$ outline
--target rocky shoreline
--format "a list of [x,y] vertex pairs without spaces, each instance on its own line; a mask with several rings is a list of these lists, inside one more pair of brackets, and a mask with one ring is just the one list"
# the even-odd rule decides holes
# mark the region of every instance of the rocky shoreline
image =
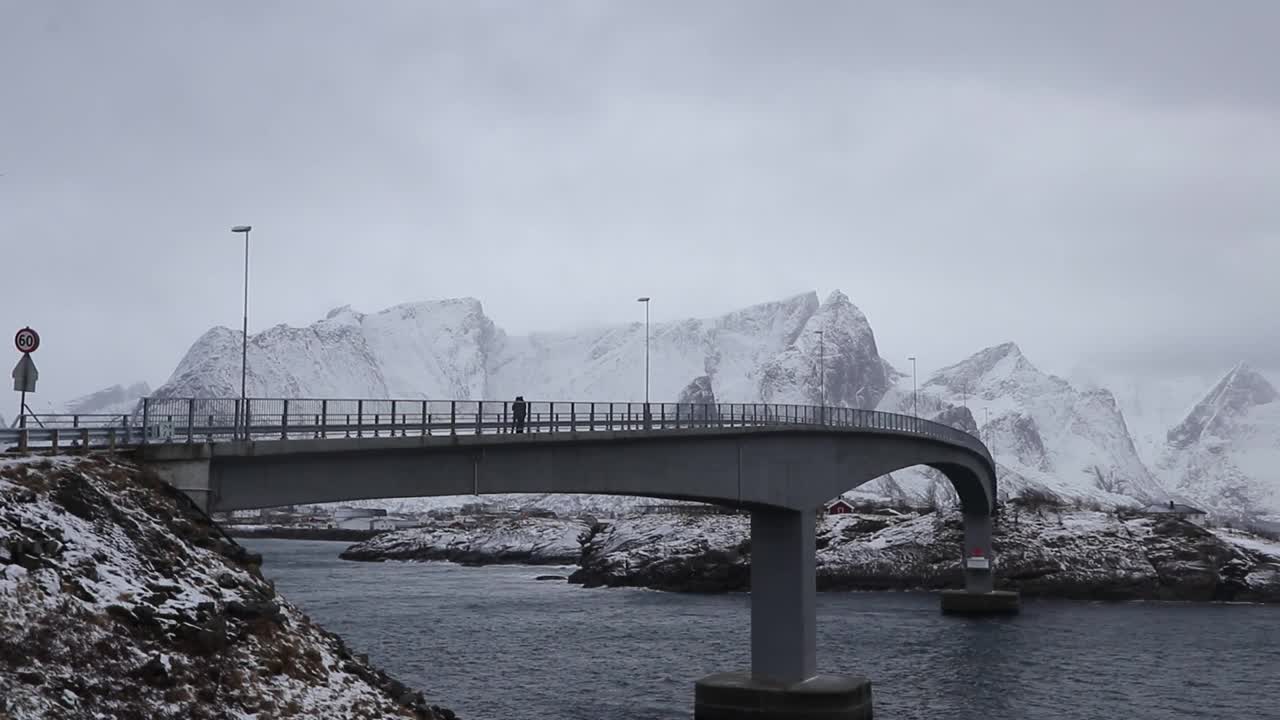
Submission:
[[581,556],[581,543],[590,537],[591,524],[583,521],[536,517],[495,517],[448,521],[403,531],[387,532],[348,548],[339,556],[346,560],[369,561],[401,560],[448,561],[468,565],[506,564],[555,565],[575,565]]
[[382,530],[366,530],[331,528],[306,528],[300,527],[227,525],[223,527],[231,537],[240,538],[289,539],[305,540],[362,542],[390,531]]
[[[1096,600],[1163,600],[1280,603],[1280,543],[1230,529],[1207,529],[1183,520],[1128,517],[1102,511],[1007,508],[998,521],[993,538],[999,588],[1021,591],[1025,596]],[[445,525],[386,534],[348,549],[343,558],[366,560],[446,560],[471,564],[532,562],[579,565],[568,581],[588,587],[639,587],[678,592],[726,592],[750,589],[749,517],[729,515],[645,515],[608,522],[532,518]],[[963,534],[959,513],[950,510],[923,514],[879,510],[822,518],[816,539],[818,589],[826,591],[875,590],[935,590],[962,585],[960,559]]]
[[452,720],[454,715],[378,669],[277,594],[260,572],[261,558],[227,538],[178,492],[145,470],[107,457],[0,457],[0,689],[0,718],[106,717],[169,720],[263,717],[416,718],[420,720]]

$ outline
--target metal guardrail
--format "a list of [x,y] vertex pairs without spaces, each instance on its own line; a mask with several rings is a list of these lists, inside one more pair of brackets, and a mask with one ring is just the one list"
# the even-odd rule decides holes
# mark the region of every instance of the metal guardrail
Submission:
[[524,422],[517,421],[513,401],[336,399],[278,399],[144,398],[132,415],[50,415],[28,416],[34,423],[22,429],[0,429],[0,448],[119,448],[151,443],[195,443],[360,437],[454,436],[471,434],[629,432],[677,431],[704,428],[738,428],[803,426],[904,433],[942,440],[971,449],[991,462],[990,452],[978,438],[959,429],[917,417],[855,408],[755,403],[721,403],[713,404],[557,401],[526,401]]

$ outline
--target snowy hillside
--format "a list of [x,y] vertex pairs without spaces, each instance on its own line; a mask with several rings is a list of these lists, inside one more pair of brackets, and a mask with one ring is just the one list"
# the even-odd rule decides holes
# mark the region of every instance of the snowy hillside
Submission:
[[[979,434],[997,458],[1003,490],[1013,494],[1028,486],[1043,487],[1065,497],[1091,499],[1108,504],[1133,504],[1163,498],[1167,494],[1140,459],[1130,437],[1123,415],[1110,393],[1102,389],[1078,390],[1064,379],[1041,372],[1023,354],[1015,343],[1008,343],[983,350],[958,363],[939,370],[918,388],[919,414],[928,418],[966,408]],[[894,474],[895,481],[908,495],[925,493],[937,479],[932,470],[914,469]],[[914,404],[910,386],[900,386],[881,402],[881,410],[910,413]],[[953,420],[947,423],[963,427],[968,423]]]
[[428,705],[425,697],[374,668],[280,596],[260,572],[261,559],[218,534],[203,515],[192,512],[180,494],[131,465],[103,457],[62,457],[0,459],[0,629],[0,718],[144,718],[162,720],[201,718],[385,718],[452,719],[455,714]]
[[1242,364],[1232,369],[1195,405],[1181,422],[1168,431],[1165,451],[1158,464],[1158,470],[1169,482],[1171,490],[1209,507],[1227,513],[1260,513],[1280,517],[1280,395],[1269,381],[1256,371]]

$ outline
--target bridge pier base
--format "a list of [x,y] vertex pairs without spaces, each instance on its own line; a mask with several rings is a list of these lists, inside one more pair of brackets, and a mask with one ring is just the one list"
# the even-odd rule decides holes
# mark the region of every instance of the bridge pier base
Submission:
[[816,673],[816,628],[815,521],[812,513],[778,509],[752,510],[751,523],[751,672],[716,673],[698,680],[695,686],[695,720],[724,720],[742,718],[757,720],[796,720],[814,718],[833,720],[860,720],[872,718],[871,682],[863,677],[820,675]]
[[757,678],[745,671],[710,675],[699,680],[695,689],[695,720],[872,720],[871,682],[864,677],[854,676],[818,675],[800,682],[783,683]]
[[990,515],[965,513],[963,517],[965,540],[964,570],[965,590],[944,590],[941,596],[941,610],[945,614],[982,615],[1002,615],[1017,614],[1020,610],[1020,597],[1018,592],[994,590],[994,579],[995,563],[991,550],[992,542],[992,519]]

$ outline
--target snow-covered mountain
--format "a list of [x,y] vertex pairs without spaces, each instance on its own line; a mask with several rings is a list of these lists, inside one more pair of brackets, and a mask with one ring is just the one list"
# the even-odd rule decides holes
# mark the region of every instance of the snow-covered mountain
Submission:
[[[246,390],[249,396],[270,397],[433,398],[467,399],[483,397],[487,379],[487,354],[500,335],[476,299],[456,299],[399,305],[368,316],[346,306],[330,311],[325,318],[304,329],[280,325],[248,338]],[[169,380],[155,392],[154,397],[236,397],[240,395],[242,333],[218,326],[205,333],[188,351]]]
[[151,389],[146,382],[138,382],[127,386],[115,385],[67,402],[61,412],[67,414],[92,415],[118,415],[132,413],[139,400],[150,394]]
[[[404,398],[575,398],[638,400],[644,393],[645,326],[640,323],[570,332],[512,336],[499,329],[473,298],[400,305],[369,316],[343,306],[308,328],[275,327],[249,339],[247,392],[257,396]],[[869,321],[842,292],[832,292],[823,303],[811,292],[713,317],[652,325],[649,337],[651,396],[655,401],[819,403],[825,394],[827,404],[913,412],[911,393],[899,382],[905,378],[880,357]],[[930,377],[919,390],[920,414],[982,435],[995,451],[1007,492],[1038,485],[1065,496],[1128,504],[1166,496],[1138,457],[1115,399],[1105,390],[1078,390],[1066,381],[1039,371],[1010,343],[985,350]],[[156,397],[238,395],[241,335],[217,327],[199,338]],[[909,469],[867,486],[863,491],[913,500],[949,500],[952,491],[945,479],[926,469]],[[542,506],[556,506],[556,498],[525,498]],[[573,506],[594,503],[594,498],[574,498]],[[611,499],[607,505],[634,504],[630,499]]]
[[[1043,372],[1033,365],[1013,342],[985,349],[958,363],[939,370],[920,386],[915,400],[909,387],[897,386],[881,403],[880,409],[911,414],[916,401],[921,416],[977,432],[997,458],[1004,492],[1015,493],[1025,487],[1040,487],[1065,497],[1090,499],[1109,504],[1133,504],[1163,499],[1167,493],[1141,460],[1130,437],[1124,417],[1113,396],[1105,388],[1078,389],[1064,379]],[[929,494],[939,478],[931,471],[914,469],[893,475],[895,483],[908,495]]]
[[1268,379],[1242,363],[1230,370],[1190,411],[1182,421],[1168,431],[1166,447],[1157,467],[1174,492],[1224,513],[1280,515],[1280,395]]
[[1067,378],[1079,389],[1105,388],[1112,392],[1123,414],[1131,436],[1142,460],[1150,469],[1156,466],[1165,450],[1168,431],[1184,419],[1219,377],[1197,374],[1175,375],[1142,374],[1136,375],[1107,372],[1097,368],[1076,368]]
[[[644,398],[645,326],[639,323],[573,332],[511,336],[496,327],[476,299],[461,299],[400,305],[369,316],[343,306],[307,328],[276,327],[249,338],[246,389],[250,396],[472,399],[508,399],[518,394],[527,398],[637,400]],[[718,317],[652,325],[649,340],[651,396],[654,401],[674,401],[693,380],[705,377],[706,389],[722,402],[776,402],[817,403],[821,399],[819,361],[824,361],[828,404],[873,406],[887,390],[895,373],[879,356],[869,322],[844,294],[836,291],[822,304],[813,292],[747,308]],[[196,341],[156,397],[235,396],[239,394],[241,334],[225,328],[213,328]]]

